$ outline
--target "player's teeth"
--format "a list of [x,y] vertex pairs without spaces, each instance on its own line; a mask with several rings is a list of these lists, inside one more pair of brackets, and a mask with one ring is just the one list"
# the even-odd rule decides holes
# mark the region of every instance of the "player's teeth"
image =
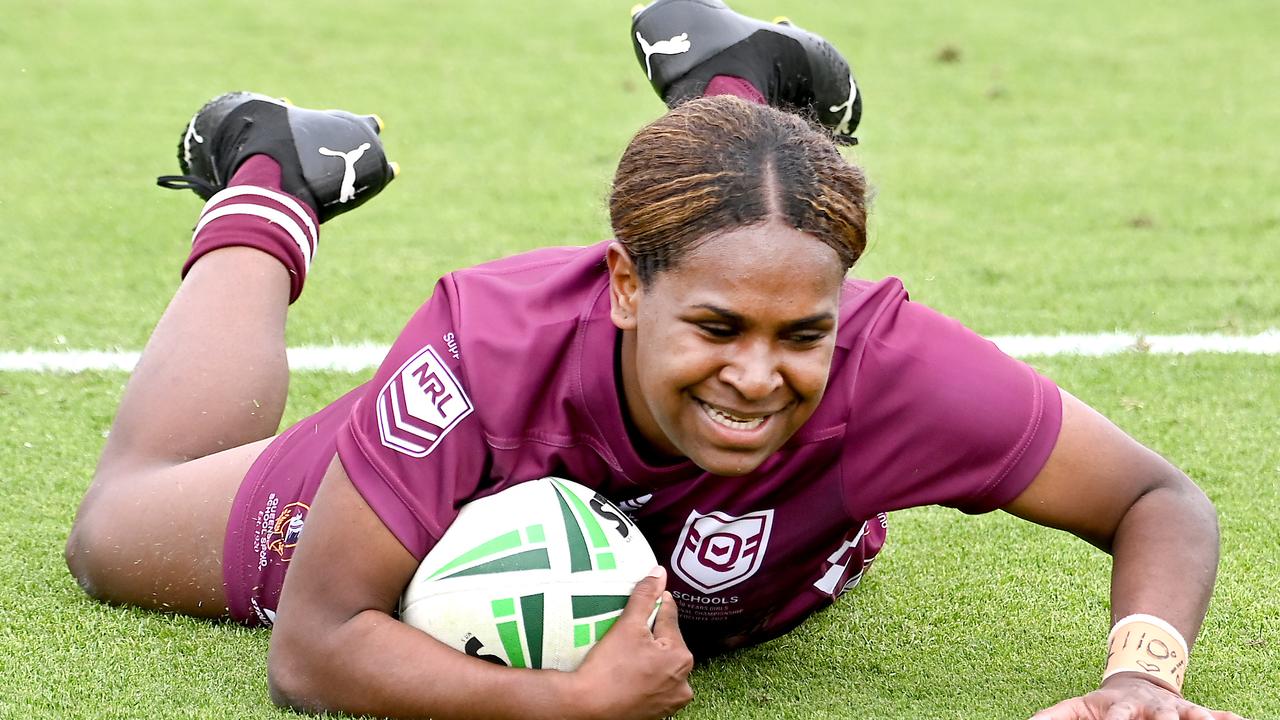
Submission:
[[700,403],[707,415],[714,421],[724,426],[735,429],[744,430],[754,429],[764,423],[766,417],[761,417],[749,419],[740,418],[724,412],[713,407],[705,403]]

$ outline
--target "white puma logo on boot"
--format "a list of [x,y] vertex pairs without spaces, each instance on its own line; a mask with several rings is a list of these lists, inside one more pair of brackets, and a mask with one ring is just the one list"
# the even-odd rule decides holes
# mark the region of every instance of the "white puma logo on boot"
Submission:
[[851,134],[849,124],[852,117],[854,103],[858,93],[857,88],[851,75],[849,80],[850,86],[850,93],[846,102],[842,104],[829,107],[829,112],[837,112],[843,109],[844,113],[842,120],[835,129],[835,132],[846,136]]
[[187,167],[190,168],[192,163],[191,148],[191,142],[193,138],[197,143],[204,144],[204,138],[195,130],[196,116],[193,116],[190,121],[186,132],[183,138],[184,159]]
[[670,55],[682,54],[690,50],[691,44],[688,40],[688,33],[682,33],[667,40],[660,40],[651,45],[642,37],[640,33],[636,31],[636,37],[645,55],[646,67],[648,78],[652,81],[651,56],[655,54]]
[[322,147],[317,150],[320,154],[333,157],[341,157],[345,163],[345,168],[340,190],[338,202],[345,203],[355,197],[355,172],[354,165],[371,146],[367,141],[351,151],[345,152],[337,151]]

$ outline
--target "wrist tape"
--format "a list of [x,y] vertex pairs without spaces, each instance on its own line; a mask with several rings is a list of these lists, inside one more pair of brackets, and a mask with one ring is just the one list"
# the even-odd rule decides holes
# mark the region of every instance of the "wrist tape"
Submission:
[[1152,615],[1136,614],[1123,618],[1116,623],[1108,636],[1108,652],[1103,681],[1115,674],[1122,672],[1136,672],[1146,674],[1180,694],[1189,658],[1189,649],[1180,632],[1166,621]]

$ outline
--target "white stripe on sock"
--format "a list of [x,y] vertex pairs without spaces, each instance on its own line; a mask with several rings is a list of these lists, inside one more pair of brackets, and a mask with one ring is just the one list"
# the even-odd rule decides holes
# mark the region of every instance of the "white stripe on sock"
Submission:
[[266,188],[249,185],[240,185],[226,188],[213,195],[206,203],[202,209],[201,213],[207,212],[217,204],[231,198],[246,195],[255,195],[271,199],[283,205],[295,213],[308,231],[314,248],[318,243],[318,232],[309,215],[298,200],[289,195]]
[[235,215],[249,215],[263,218],[285,229],[299,247],[304,259],[304,271],[308,271],[311,263],[311,247],[302,229],[295,219],[281,211],[261,205],[244,203],[240,204],[223,205],[201,216],[193,234],[193,244],[200,231],[211,222],[223,217]]

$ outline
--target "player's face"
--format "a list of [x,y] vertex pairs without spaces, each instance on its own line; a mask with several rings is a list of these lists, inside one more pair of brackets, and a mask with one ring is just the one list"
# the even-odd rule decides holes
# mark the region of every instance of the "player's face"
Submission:
[[748,474],[779,449],[814,412],[825,390],[834,348],[843,273],[836,251],[809,235],[772,220],[767,224],[731,230],[704,242],[674,268],[659,272],[642,288],[632,272],[629,281],[618,272],[631,266],[623,254],[611,253],[613,320],[623,331],[622,364],[625,404],[633,425],[652,450],[671,457],[687,457],[711,473],[730,476]]

